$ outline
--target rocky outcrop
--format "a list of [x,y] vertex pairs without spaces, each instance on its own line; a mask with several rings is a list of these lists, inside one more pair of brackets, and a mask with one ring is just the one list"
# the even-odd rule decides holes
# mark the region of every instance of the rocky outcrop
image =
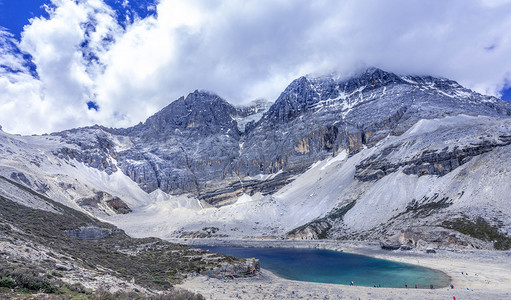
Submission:
[[17,182],[22,183],[29,187],[33,186],[32,185],[28,178],[26,177],[24,173],[20,172],[12,172],[10,176],[11,179]]
[[356,203],[356,200],[348,202],[344,205],[339,206],[328,212],[326,216],[316,219],[310,222],[299,227],[294,229],[287,234],[288,239],[310,240],[331,238],[331,231],[336,225],[338,226],[342,223],[344,216],[349,210],[353,208]]
[[288,233],[287,238],[294,240],[313,240],[324,239],[327,237],[328,231],[333,227],[328,221],[324,220],[318,220],[320,221],[315,221],[298,228]]
[[210,277],[226,279],[231,279],[243,277],[250,277],[255,276],[260,273],[260,264],[259,259],[251,258],[253,259],[246,259],[239,263],[235,264],[230,263],[225,263],[218,267],[208,271],[202,273],[202,274]]
[[205,201],[207,203],[216,206],[220,206],[233,203],[238,197],[244,194],[253,195],[259,192],[264,196],[265,195],[271,194],[292,181],[293,176],[297,173],[283,172],[266,179],[249,179],[236,181],[216,187],[207,188],[200,192],[198,196],[199,200]]
[[427,150],[423,152],[416,158],[395,163],[390,162],[385,156],[397,150],[401,145],[395,145],[381,151],[379,155],[372,156],[357,165],[355,178],[361,181],[368,181],[377,180],[389,174],[397,171],[401,169],[406,174],[411,174],[420,176],[427,175],[433,175],[442,176],[452,171],[467,162],[473,157],[491,151],[497,147],[507,146],[511,144],[511,137],[507,136],[500,136],[498,140],[494,141],[484,141],[461,148],[455,147],[450,151],[446,148],[442,150]]
[[19,183],[23,184],[27,187],[33,189],[39,193],[44,194],[50,189],[49,187],[46,183],[36,180],[31,181],[31,180],[26,177],[26,175],[22,172],[13,172],[10,174],[10,178],[15,181]]
[[403,245],[415,247],[428,248],[426,247],[439,248],[448,248],[460,246],[460,247],[487,248],[491,246],[481,241],[463,235],[458,232],[437,227],[429,228],[423,228],[419,227],[417,228],[409,228],[401,231],[398,237],[399,242]]
[[56,156],[68,160],[75,160],[97,169],[104,171],[108,174],[111,174],[117,171],[117,167],[115,161],[118,157],[115,147],[114,137],[106,131],[107,129],[101,126],[94,126],[92,127],[81,128],[55,133],[52,134],[52,135],[61,137],[65,142],[69,144],[69,147],[63,147],[52,153]]
[[116,212],[120,214],[126,214],[132,212],[132,211],[126,203],[122,201],[119,197],[113,197],[115,198],[106,201],[107,205],[111,208]]
[[392,251],[393,250],[397,250],[401,248],[401,244],[392,244],[380,241],[380,245],[381,249],[386,250]]
[[113,196],[105,192],[97,191],[93,197],[83,198],[77,201],[78,204],[88,210],[100,210],[104,212],[109,216],[112,212],[119,214],[126,214],[132,212],[129,206],[122,200],[119,197]]

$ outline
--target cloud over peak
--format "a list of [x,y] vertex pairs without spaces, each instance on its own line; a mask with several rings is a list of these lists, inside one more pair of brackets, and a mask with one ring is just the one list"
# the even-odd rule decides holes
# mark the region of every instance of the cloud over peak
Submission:
[[385,1],[368,0],[274,1],[236,0],[232,1],[160,0],[156,7],[156,13],[134,18],[129,22],[120,21],[119,13],[102,0],[75,1],[71,0],[53,0],[48,9],[49,18],[34,18],[26,25],[19,41],[3,30],[0,34],[0,86],[3,92],[0,96],[0,122],[9,133],[41,133],[97,123],[116,127],[133,125],[143,120],[175,99],[196,89],[212,90],[231,102],[240,103],[263,97],[274,100],[290,81],[301,75],[336,71],[348,73],[361,65],[373,65],[393,72],[411,74],[428,74],[451,78],[472,89],[497,96],[511,80],[511,37],[508,32],[511,27],[511,1],[490,1],[464,0],[427,2],[403,0]]

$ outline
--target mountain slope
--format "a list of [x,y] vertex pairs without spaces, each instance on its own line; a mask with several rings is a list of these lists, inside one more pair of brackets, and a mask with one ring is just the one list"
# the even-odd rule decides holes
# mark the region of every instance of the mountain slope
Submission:
[[[504,182],[510,163],[503,155],[511,142],[511,103],[473,92],[450,80],[425,76],[400,76],[372,67],[346,79],[335,75],[315,78],[302,77],[292,82],[270,108],[239,109],[212,93],[197,91],[175,101],[143,123],[127,129],[114,129],[98,126],[74,129],[45,136],[23,137],[0,133],[0,173],[72,207],[100,216],[137,236],[153,235],[162,237],[207,236],[259,237],[392,239],[416,245],[418,240],[443,244],[459,244],[489,247],[491,238],[469,236],[470,230],[459,229],[461,223],[469,227],[482,218],[489,230],[504,238],[509,235],[510,222],[508,187]],[[238,120],[257,120],[246,127],[239,127]]]
[[[193,193],[207,204],[219,205],[230,202],[244,192],[256,192],[271,193],[287,183],[293,175],[301,173],[314,162],[336,154],[344,149],[353,152],[359,151],[363,145],[373,145],[387,135],[399,135],[421,119],[438,118],[460,114],[473,115],[506,116],[511,115],[511,106],[506,102],[474,93],[449,80],[430,77],[400,76],[373,68],[347,79],[329,77],[311,78],[303,77],[293,81],[257,123],[250,126],[248,131],[240,133],[236,120],[247,113],[234,107],[214,94],[196,91],[185,98],[178,99],[143,123],[128,129],[110,129],[99,127],[78,129],[56,134],[79,146],[81,151],[61,150],[61,155],[76,159],[98,169],[113,172],[118,168],[148,193],[158,189],[171,194]],[[261,184],[252,178],[261,174],[274,174],[282,171],[272,184]]]
[[[209,253],[182,245],[169,243],[155,238],[134,239],[129,237],[120,229],[58,203],[4,177],[0,177],[0,244],[2,250],[0,254],[2,281],[1,287],[8,287],[15,291],[76,294],[90,294],[101,289],[113,291],[138,292],[138,298],[144,295],[152,295],[156,291],[172,290],[172,285],[181,282],[189,273],[202,272],[216,267],[222,263],[239,263],[232,258],[217,254]],[[203,299],[188,292],[188,297]],[[74,295],[62,295],[66,298],[70,298]]]
[[[465,89],[453,81],[438,78],[413,76],[403,77],[377,69],[368,69],[357,77],[341,80],[330,77],[322,78],[311,78],[303,77],[292,82],[276,101],[254,130],[250,132],[244,147],[247,151],[243,152],[242,161],[263,161],[262,170],[270,173],[281,168],[285,170],[303,169],[319,159],[324,158],[343,149],[356,152],[364,145],[371,146],[388,135],[397,135],[401,134],[421,119],[430,119],[462,114],[471,115],[511,116],[511,104],[494,98],[483,96]],[[261,171],[248,164],[246,173],[251,174]],[[268,152],[274,155],[268,158]],[[263,151],[269,149],[274,151]]]

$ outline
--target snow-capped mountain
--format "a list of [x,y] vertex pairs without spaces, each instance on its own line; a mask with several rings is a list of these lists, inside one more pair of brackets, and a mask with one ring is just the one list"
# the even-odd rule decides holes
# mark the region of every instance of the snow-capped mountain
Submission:
[[320,77],[302,77],[292,82],[272,105],[260,100],[248,107],[238,109],[213,93],[196,91],[171,103],[143,123],[122,130],[97,126],[74,129],[43,136],[18,136],[0,132],[0,174],[74,208],[85,210],[116,224],[134,236],[156,235],[162,237],[207,236],[213,233],[203,228],[217,228],[213,234],[237,237],[341,238],[388,239],[405,244],[435,243],[486,246],[496,238],[473,235],[470,226],[485,226],[505,242],[511,231],[510,179],[511,162],[507,156],[511,142],[511,103],[473,92],[448,79],[425,76],[401,76],[372,67],[346,79],[336,75]]

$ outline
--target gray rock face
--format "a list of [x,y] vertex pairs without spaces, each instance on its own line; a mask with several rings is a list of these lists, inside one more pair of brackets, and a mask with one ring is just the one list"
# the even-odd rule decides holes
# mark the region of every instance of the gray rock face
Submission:
[[143,187],[147,191],[152,191],[159,188],[166,192],[174,193],[193,192],[197,193],[215,182],[232,179],[235,175],[233,161],[238,157],[240,133],[234,119],[237,114],[236,108],[217,96],[203,92],[196,91],[185,98],[180,98],[150,118],[144,123],[120,132],[128,136],[135,146],[119,153],[119,166],[122,171]]
[[357,165],[355,178],[361,181],[369,181],[379,179],[402,168],[404,173],[409,175],[412,174],[420,176],[427,175],[435,175],[442,176],[450,172],[468,161],[473,157],[491,151],[495,148],[505,146],[511,144],[511,137],[505,136],[500,136],[498,141],[484,141],[478,144],[474,144],[460,149],[456,147],[452,151],[448,151],[448,148],[438,151],[427,150],[421,153],[419,157],[411,160],[403,161],[396,163],[390,163],[385,156],[395,150],[396,147],[392,147],[383,151],[377,155],[372,156]]
[[[56,155],[82,162],[92,167],[111,173],[119,169],[147,192],[159,189],[172,194],[193,193],[205,201],[215,205],[225,203],[242,193],[271,192],[289,181],[292,175],[301,173],[313,163],[346,150],[352,154],[366,146],[370,147],[389,135],[400,135],[421,119],[431,119],[462,114],[507,117],[511,116],[511,106],[508,102],[475,93],[450,80],[423,76],[400,76],[373,68],[347,79],[338,79],[334,76],[314,78],[302,77],[292,82],[268,110],[263,102],[250,108],[237,108],[212,93],[196,91],[173,102],[145,122],[127,129],[110,129],[98,126],[55,133],[68,141],[69,146],[59,150]],[[444,152],[429,153],[399,165],[386,165],[381,157],[366,161],[357,168],[357,179],[362,180],[374,180],[403,166],[406,174],[445,174],[471,157],[508,142],[504,136],[503,141]],[[248,122],[241,127],[237,122],[266,111],[258,121]],[[268,181],[255,179],[258,175],[280,174]]]
[[69,147],[64,147],[55,152],[54,155],[60,158],[68,159],[74,159],[91,167],[104,171],[109,174],[117,171],[117,168],[113,161],[117,156],[112,135],[107,132],[107,128],[98,125],[90,127],[73,129],[51,134],[53,135],[62,137],[69,145]]
[[505,135],[500,135],[493,139],[488,139],[475,143],[471,143],[461,148],[456,146],[452,149],[446,148],[439,150],[428,149],[420,153],[418,156],[398,161],[394,160],[388,156],[396,152],[403,144],[392,145],[379,153],[366,159],[356,166],[356,171],[355,178],[361,181],[368,181],[377,180],[389,174],[402,169],[403,173],[410,175],[412,174],[420,176],[427,175],[433,175],[442,176],[450,172],[469,161],[473,157],[491,151],[497,147],[503,147],[511,144],[511,136]]
[[49,189],[48,185],[44,183],[37,180],[35,180],[32,182],[27,178],[23,172],[12,172],[10,175],[10,179],[23,184],[42,194],[46,193]]
[[199,199],[216,206],[232,203],[235,198],[244,193],[252,195],[257,192],[260,192],[264,195],[271,194],[293,180],[289,177],[296,174],[286,173],[277,174],[271,178],[264,180],[258,180],[246,179],[232,182],[219,187],[215,187],[207,188],[201,191],[198,197]]
[[119,197],[113,196],[105,192],[97,191],[93,197],[83,198],[78,201],[79,205],[85,208],[93,211],[96,209],[102,210],[108,214],[107,210],[111,210],[117,214],[126,214],[132,211],[128,205],[123,201]]
[[113,229],[94,227],[82,227],[77,229],[71,230],[66,230],[65,232],[68,236],[76,238],[85,239],[101,239],[115,233],[123,233],[123,231],[119,229]]
[[509,103],[494,98],[483,96],[463,88],[454,81],[429,77],[402,77],[376,69],[369,69],[356,77],[345,80],[336,80],[331,77],[321,78],[300,78],[291,83],[252,131],[246,135],[240,160],[240,173],[250,175],[261,173],[273,173],[279,170],[300,172],[316,161],[335,154],[342,148],[355,153],[364,145],[371,146],[388,135],[400,135],[421,119],[429,119],[461,114],[474,115],[509,116],[511,112]]
[[312,240],[323,239],[327,237],[327,232],[333,227],[328,221],[324,220],[319,221],[310,223],[294,231],[287,235],[287,239],[300,240]]
[[230,279],[242,277],[249,277],[257,275],[260,271],[260,263],[258,259],[253,258],[251,259],[246,259],[240,263],[234,264],[229,264],[225,263],[218,267],[212,270],[203,272],[202,274],[213,278],[224,279]]
[[24,173],[20,172],[12,172],[10,178],[17,182],[21,182],[30,187],[33,185],[31,183],[25,175]]

